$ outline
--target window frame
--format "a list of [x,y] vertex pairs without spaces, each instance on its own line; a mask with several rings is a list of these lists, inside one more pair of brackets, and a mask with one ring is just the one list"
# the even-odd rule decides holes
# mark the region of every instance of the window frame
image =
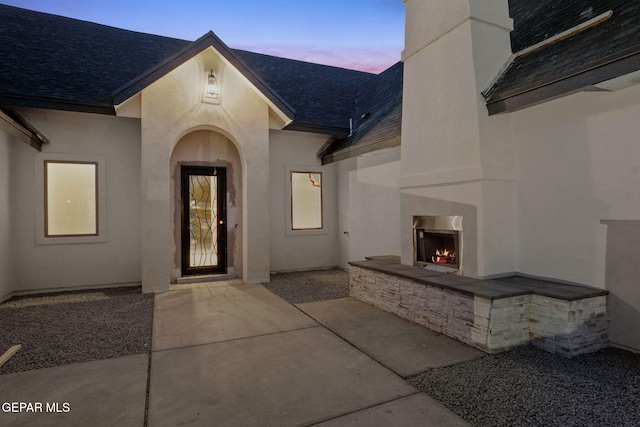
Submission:
[[[44,160],[44,195],[45,199],[44,206],[44,216],[45,237],[75,237],[98,236],[100,228],[99,207],[98,175],[99,167],[97,162],[62,161],[48,160]],[[50,165],[83,165],[94,166],[93,174],[94,176],[93,188],[95,212],[95,232],[91,233],[59,234],[50,234],[51,224],[51,215],[49,202],[50,198],[49,192],[50,170]]]
[[[286,168],[286,211],[286,224],[285,229],[286,235],[293,236],[327,234],[326,224],[325,199],[326,196],[324,190],[325,184],[325,180],[323,168],[315,166],[290,166]],[[292,179],[293,173],[307,173],[320,174],[321,178],[320,210],[321,220],[321,228],[303,229],[293,229],[293,210]]]
[[[37,153],[35,162],[36,198],[36,245],[64,244],[102,243],[107,241],[106,203],[106,184],[105,161],[102,156],[90,155],[76,155],[45,153]],[[47,167],[49,163],[60,164],[94,164],[96,168],[96,234],[60,235],[48,235],[48,211],[47,203],[48,199],[47,174]]]

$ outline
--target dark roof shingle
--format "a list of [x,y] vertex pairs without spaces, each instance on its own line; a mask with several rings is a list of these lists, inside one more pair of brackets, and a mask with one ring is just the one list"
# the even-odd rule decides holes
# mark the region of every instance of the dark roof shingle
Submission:
[[347,134],[349,129],[349,119],[352,115],[354,99],[359,86],[371,80],[375,75],[364,72],[282,58],[240,50],[233,51],[244,62],[273,89],[289,103],[295,111],[295,122],[288,128],[302,130],[313,130],[319,123],[329,130],[333,129],[338,134]]
[[[141,33],[4,5],[0,5],[0,104],[37,107],[114,114],[113,93],[186,48],[194,42]],[[347,135],[349,127],[349,119],[357,87],[375,76],[369,73],[287,59],[232,49],[233,53],[295,110],[295,118],[290,128],[294,129]]]
[[93,110],[106,113],[113,112],[111,92],[182,48],[190,42],[139,33],[87,22],[8,6],[0,5],[0,62],[3,70],[0,76],[0,102],[19,105],[49,106],[53,108]]
[[355,108],[352,114],[353,120],[353,133],[345,139],[336,139],[324,152],[322,156],[324,164],[383,148],[400,145],[400,139],[402,120],[403,76],[404,64],[399,62],[359,87],[357,94]]
[[[612,17],[565,38],[551,43],[529,53],[517,56],[492,87],[484,93],[490,114],[515,110],[566,94],[587,88],[593,85],[640,69],[640,0],[578,0],[531,2],[527,0],[510,0],[510,6],[515,28],[512,34],[512,45],[515,51],[528,47],[584,22],[609,10],[613,11]],[[545,13],[549,10],[553,12],[548,20]]]
[[612,0],[539,0],[535,1],[527,0],[509,0],[509,13],[514,22],[514,29],[511,34],[511,43],[513,52],[517,52],[543,41],[611,9]]

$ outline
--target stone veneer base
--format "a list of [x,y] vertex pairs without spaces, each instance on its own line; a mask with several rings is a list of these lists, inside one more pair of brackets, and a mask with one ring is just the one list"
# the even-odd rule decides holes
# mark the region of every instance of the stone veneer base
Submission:
[[[538,295],[533,291],[503,297],[481,295],[483,281],[474,280],[461,286],[462,290],[455,290],[455,286],[445,286],[435,283],[429,283],[429,279],[413,279],[357,265],[362,263],[350,263],[350,296],[460,341],[489,353],[500,352],[529,342],[550,352],[570,357],[608,347],[608,322],[606,294],[568,300]],[[495,288],[495,282],[486,281],[487,286],[492,292]],[[471,284],[478,287],[478,293],[469,290]]]

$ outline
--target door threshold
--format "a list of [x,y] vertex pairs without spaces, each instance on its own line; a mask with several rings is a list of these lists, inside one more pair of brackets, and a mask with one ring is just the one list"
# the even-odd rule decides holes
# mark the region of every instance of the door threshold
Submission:
[[232,274],[212,274],[210,275],[202,275],[186,276],[176,279],[176,283],[179,285],[200,283],[207,282],[228,281],[238,278]]

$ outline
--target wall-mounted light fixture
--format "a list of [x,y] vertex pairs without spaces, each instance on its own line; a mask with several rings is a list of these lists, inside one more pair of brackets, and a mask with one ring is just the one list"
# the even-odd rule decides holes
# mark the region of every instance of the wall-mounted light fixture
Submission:
[[218,103],[220,95],[219,88],[216,76],[212,69],[208,74],[206,80],[204,96],[204,100],[208,102]]

